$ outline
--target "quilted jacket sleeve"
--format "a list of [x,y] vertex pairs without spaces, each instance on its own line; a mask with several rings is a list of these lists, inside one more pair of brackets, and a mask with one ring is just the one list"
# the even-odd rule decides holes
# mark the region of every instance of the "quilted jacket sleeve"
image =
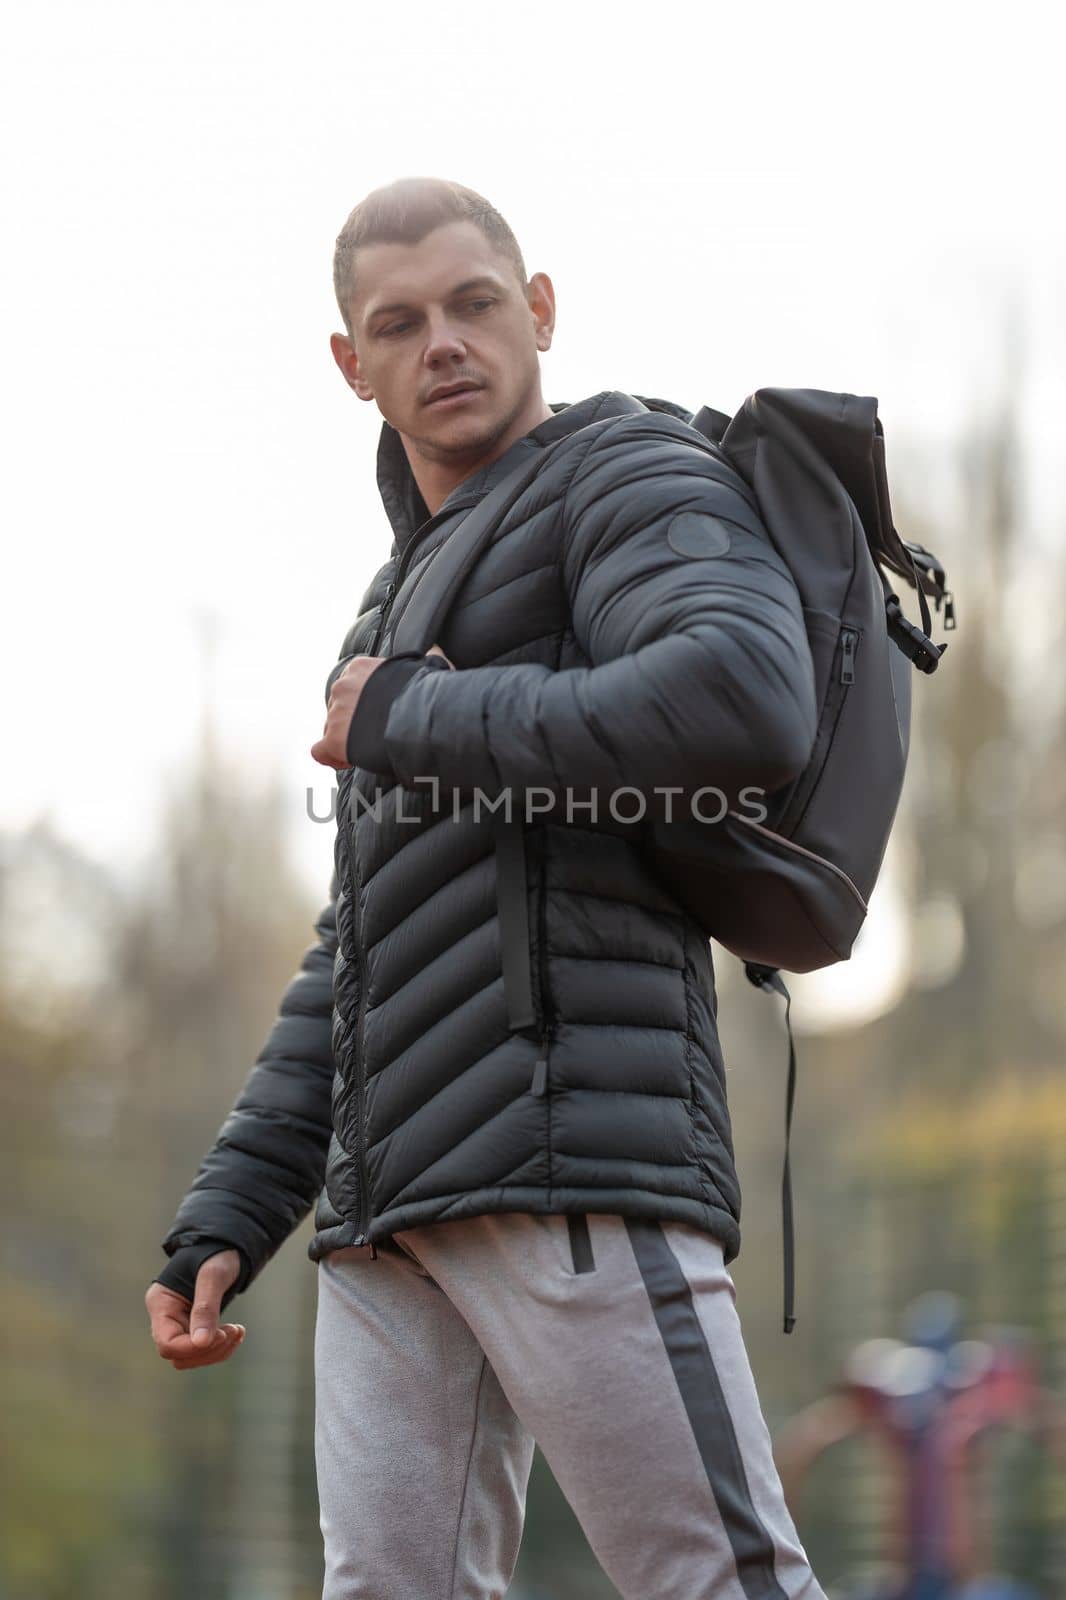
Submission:
[[391,777],[406,785],[432,774],[456,789],[542,786],[557,794],[565,789],[635,787],[652,798],[656,787],[675,786],[687,794],[712,783],[733,795],[746,784],[772,791],[795,777],[808,762],[817,728],[814,675],[798,589],[757,514],[754,498],[726,463],[686,440],[682,424],[657,416],[633,430],[609,429],[591,446],[572,478],[562,508],[563,571],[577,641],[592,666],[557,671],[532,662],[445,672],[419,669],[403,684],[390,706],[383,740]]
[[332,976],[337,944],[336,918],[337,876],[334,871],[329,901],[316,920],[316,942],[309,946],[282,997],[274,1025],[244,1085],[181,1204],[161,1247],[171,1259],[156,1280],[191,1298],[199,1265],[213,1252],[231,1245],[242,1254],[242,1273],[221,1302],[223,1308],[249,1284],[311,1208],[323,1184],[332,1124]]

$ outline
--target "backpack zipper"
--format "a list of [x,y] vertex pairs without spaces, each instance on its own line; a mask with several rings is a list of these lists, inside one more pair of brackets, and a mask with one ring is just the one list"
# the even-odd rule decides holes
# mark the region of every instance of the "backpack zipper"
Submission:
[[840,681],[845,684],[851,684],[854,680],[855,647],[857,638],[857,631],[851,628],[843,628],[841,631],[842,649],[840,673]]
[[[775,831],[786,837],[797,827],[805,811],[814,783],[819,776],[842,711],[848,687],[855,682],[856,649],[860,630],[850,626],[841,626],[838,635],[839,668],[828,679],[826,694],[819,718],[818,751],[812,751],[812,758],[801,777],[802,785],[794,790],[783,811],[774,823]],[[819,770],[811,770],[816,756]],[[830,716],[833,726],[827,731]]]

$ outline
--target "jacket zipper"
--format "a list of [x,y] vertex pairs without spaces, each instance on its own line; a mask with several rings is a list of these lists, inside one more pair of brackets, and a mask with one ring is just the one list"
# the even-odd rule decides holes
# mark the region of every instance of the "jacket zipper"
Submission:
[[[426,521],[419,529],[415,530],[401,554],[397,563],[394,580],[387,584],[371,646],[366,653],[371,655],[376,654],[395,595],[406,576],[412,552],[437,523],[435,516]],[[457,510],[461,509],[462,503],[449,509],[448,514],[452,515]]]
[[[361,878],[358,852],[353,828],[349,828],[349,854],[355,880],[354,913],[357,920],[355,934],[358,961],[360,990],[356,1032],[358,1131],[357,1156],[360,1185],[359,1235],[354,1243],[358,1246],[369,1244],[371,1260],[377,1258],[376,1247],[366,1236],[369,1223],[369,1186],[365,1141],[365,1072],[363,1037],[366,997],[366,973],[361,931],[360,903],[361,899]],[[436,517],[432,517],[412,534],[397,563],[394,579],[387,584],[372,640],[365,654],[374,656],[377,652],[394,598],[403,581],[412,551],[436,524]],[[351,783],[349,787],[348,820],[351,816]],[[448,507],[448,515],[461,508],[457,505]]]
[[[366,999],[366,972],[361,930],[361,879],[358,850],[353,828],[349,827],[349,854],[355,879],[354,907],[357,920],[355,934],[359,974],[359,1005],[357,1017],[356,1035],[358,1131],[357,1154],[360,1188],[359,1234],[355,1242],[357,1246],[369,1244],[371,1259],[377,1259],[376,1246],[366,1237],[369,1224],[369,1183],[365,1139],[365,1067],[363,1047],[363,1033]],[[401,573],[410,552],[421,536],[415,533],[402,553],[396,569],[396,578],[387,584],[372,640],[365,654],[373,655],[377,653],[391,606],[401,581]],[[349,787],[348,818],[350,822],[353,778]],[[420,533],[429,530],[428,522]]]
[[397,586],[396,582],[390,581],[387,586],[382,604],[379,610],[379,615],[371,646],[367,653],[371,655],[376,653]]
[[[356,947],[359,977],[359,998],[356,1032],[357,1104],[357,1156],[359,1179],[359,1206],[358,1235],[354,1243],[359,1246],[369,1243],[366,1236],[369,1219],[369,1187],[365,1143],[365,1084],[362,1042],[365,1008],[366,975],[361,934],[361,928],[356,928]],[[355,879],[355,894],[353,903],[357,917],[361,894],[361,882],[354,830],[349,828],[350,843],[349,854]],[[347,820],[351,817],[351,793],[355,780],[353,774],[348,793]],[[377,1253],[372,1243],[370,1249],[371,1259],[376,1259]]]
[[[366,1238],[369,1219],[369,1185],[365,1141],[365,1068],[362,1045],[366,994],[366,973],[361,928],[361,879],[358,850],[353,828],[349,827],[349,855],[354,873],[356,890],[354,904],[358,921],[356,928],[356,945],[359,975],[359,1001],[356,1030],[357,1098],[358,1121],[357,1156],[360,1185],[359,1233],[355,1243],[358,1247],[370,1243],[370,1259],[377,1259],[376,1247]],[[387,585],[372,640],[366,653],[371,656],[376,653],[397,585],[391,580]],[[351,793],[355,780],[353,775],[348,794],[348,820],[351,816]]]

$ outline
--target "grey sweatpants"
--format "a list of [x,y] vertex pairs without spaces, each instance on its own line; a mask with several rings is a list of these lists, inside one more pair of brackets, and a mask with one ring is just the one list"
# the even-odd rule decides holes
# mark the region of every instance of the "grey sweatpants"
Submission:
[[601,1214],[544,1216],[513,1212],[431,1223],[395,1233],[372,1260],[367,1246],[336,1251],[319,1262],[315,1347],[315,1451],[326,1570],[324,1600],[502,1600],[514,1571],[523,1529],[527,1484],[536,1440],[607,1576],[626,1600],[824,1600],[785,1504],[738,1319],[735,1288],[718,1241],[692,1226]]

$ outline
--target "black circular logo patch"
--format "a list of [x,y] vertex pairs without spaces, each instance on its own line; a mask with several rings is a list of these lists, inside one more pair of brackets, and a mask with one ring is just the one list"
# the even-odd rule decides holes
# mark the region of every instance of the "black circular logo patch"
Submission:
[[679,555],[696,558],[706,558],[720,556],[726,553],[730,546],[730,534],[728,524],[708,512],[686,511],[674,517],[668,527],[667,538],[669,544]]

